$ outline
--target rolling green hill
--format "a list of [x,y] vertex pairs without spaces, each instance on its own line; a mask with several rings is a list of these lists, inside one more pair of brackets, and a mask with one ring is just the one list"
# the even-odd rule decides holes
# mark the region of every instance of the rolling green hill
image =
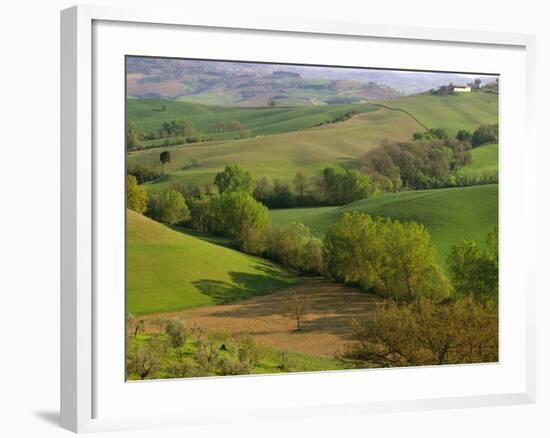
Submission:
[[[230,139],[239,138],[239,134],[235,132],[228,132],[215,134],[209,133],[209,126],[216,122],[225,122],[236,120],[247,127],[250,131],[252,136],[289,132],[312,127],[351,111],[364,112],[376,111],[377,107],[367,104],[325,105],[316,106],[243,108],[238,107],[210,106],[187,102],[156,99],[130,99],[126,100],[127,108],[127,118],[135,122],[146,132],[153,132],[159,129],[164,122],[177,119],[185,119],[192,122],[198,134],[215,139]],[[161,111],[162,104],[166,106],[166,111]],[[155,141],[149,141],[144,144],[155,144]]]
[[297,279],[277,266],[264,260],[206,242],[176,231],[127,209],[127,311],[136,314],[186,309],[198,306],[222,303],[272,292],[296,283]]
[[346,121],[293,132],[245,139],[185,145],[132,152],[128,154],[128,163],[152,166],[160,166],[159,155],[162,150],[169,150],[171,154],[171,161],[166,167],[168,176],[144,185],[149,192],[164,190],[175,183],[192,184],[203,184],[213,182],[215,174],[228,164],[236,164],[251,172],[254,178],[269,177],[273,179],[280,179],[290,182],[299,169],[313,175],[329,164],[349,164],[369,150],[378,146],[386,138],[397,140],[406,140],[421,128],[412,118],[400,112],[381,109],[376,111],[365,113]]
[[425,224],[437,250],[437,261],[443,266],[452,245],[463,239],[469,239],[484,243],[486,236],[498,223],[498,185],[485,185],[468,187],[405,192],[394,194],[387,194],[375,198],[359,201],[340,207],[330,207],[272,210],[271,215],[273,224],[284,224],[294,222],[302,222],[309,227],[314,235],[322,238],[331,224],[335,223],[345,211],[360,211],[371,215],[389,217],[403,221],[414,221]]
[[431,128],[445,128],[453,138],[459,129],[474,130],[482,124],[492,124],[498,122],[498,94],[482,92],[474,92],[443,96],[424,94],[409,96],[385,102],[381,101],[379,103],[385,104],[392,108],[397,108],[405,110],[411,113],[422,123]]
[[487,144],[475,148],[471,150],[472,159],[471,163],[459,169],[457,173],[464,175],[476,176],[493,175],[498,172],[498,144]]

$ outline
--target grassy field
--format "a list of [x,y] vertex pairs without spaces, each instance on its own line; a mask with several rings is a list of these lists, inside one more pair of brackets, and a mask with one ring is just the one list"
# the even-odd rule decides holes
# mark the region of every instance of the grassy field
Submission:
[[[168,149],[171,153],[171,162],[167,166],[167,176],[144,186],[150,193],[166,189],[176,182],[187,184],[201,184],[213,182],[214,177],[225,165],[234,163],[251,172],[254,178],[260,178],[265,175],[273,179],[281,179],[290,182],[298,170],[302,170],[313,175],[329,164],[349,164],[369,150],[378,146],[383,139],[390,137],[396,140],[406,140],[421,128],[413,119],[403,113],[386,110],[380,110],[359,115],[347,121],[289,133],[278,134],[262,137],[176,146]],[[128,154],[128,164],[138,163],[150,166],[159,166],[159,152],[168,148],[161,148],[134,152]]]
[[[192,122],[198,134],[219,139],[229,139],[238,138],[238,134],[234,132],[215,134],[208,133],[208,129],[211,123],[237,120],[251,131],[252,136],[261,135],[267,135],[295,131],[315,126],[323,122],[331,120],[337,116],[351,111],[364,112],[377,111],[376,107],[366,104],[330,105],[291,107],[274,107],[250,108],[213,106],[169,100],[151,99],[127,99],[127,117],[138,124],[145,132],[152,132],[158,130],[164,122],[177,119],[185,119]],[[166,105],[167,111],[160,111],[161,105]]]
[[498,172],[498,144],[490,144],[486,145],[483,145],[471,150],[472,159],[471,163],[459,169],[457,173],[464,175],[476,176],[493,175]]
[[298,279],[277,266],[259,258],[253,257],[228,248],[218,246],[173,230],[128,209],[127,217],[127,311],[136,314],[186,309],[198,306],[218,304],[272,292],[296,283]]
[[394,194],[388,194],[338,207],[330,207],[274,210],[270,211],[273,224],[284,224],[294,222],[302,222],[309,227],[314,235],[322,238],[329,226],[337,221],[344,211],[360,211],[371,215],[389,217],[403,221],[415,221],[423,224],[427,227],[437,251],[437,260],[443,266],[451,246],[463,239],[469,239],[484,243],[486,236],[498,223],[498,185],[486,185],[469,187],[405,192]]
[[399,108],[407,111],[414,115],[422,123],[431,128],[445,128],[453,138],[459,129],[474,130],[482,124],[498,123],[498,95],[484,92],[465,93],[448,96],[439,96],[426,94],[409,96],[385,102],[379,102],[393,108]]

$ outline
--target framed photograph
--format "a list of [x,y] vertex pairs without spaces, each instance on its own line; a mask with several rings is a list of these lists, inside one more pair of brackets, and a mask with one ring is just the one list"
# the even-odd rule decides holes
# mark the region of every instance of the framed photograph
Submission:
[[62,12],[62,325],[62,426],[75,432],[201,424],[250,418],[303,417],[526,403],[534,402],[534,288],[530,247],[535,243],[533,107],[534,81],[534,37],[527,35],[269,19],[233,22],[173,12],[141,11],[77,6]]

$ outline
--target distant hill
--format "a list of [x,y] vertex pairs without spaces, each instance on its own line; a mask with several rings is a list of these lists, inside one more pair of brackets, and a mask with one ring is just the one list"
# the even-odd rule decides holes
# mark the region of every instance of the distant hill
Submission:
[[215,245],[173,230],[133,211],[127,210],[127,311],[136,314],[186,309],[204,305],[219,304],[279,290],[297,282],[296,278],[277,266],[266,261],[231,249]]
[[[391,99],[402,95],[423,92],[449,83],[462,84],[471,80],[462,75],[443,73],[409,72],[359,68],[342,68],[236,62],[206,61],[157,58],[129,57],[127,67],[127,96],[153,98],[171,98],[212,105],[247,106],[265,106],[271,102],[287,105],[316,105],[327,103],[334,99],[339,99],[339,103],[361,102],[367,99]],[[494,78],[481,77],[483,83],[491,82]]]

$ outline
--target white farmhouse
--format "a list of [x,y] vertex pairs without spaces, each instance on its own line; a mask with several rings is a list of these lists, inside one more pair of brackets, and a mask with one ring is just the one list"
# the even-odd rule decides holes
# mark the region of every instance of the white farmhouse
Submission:
[[453,89],[454,92],[471,92],[471,87],[469,86],[454,86]]

